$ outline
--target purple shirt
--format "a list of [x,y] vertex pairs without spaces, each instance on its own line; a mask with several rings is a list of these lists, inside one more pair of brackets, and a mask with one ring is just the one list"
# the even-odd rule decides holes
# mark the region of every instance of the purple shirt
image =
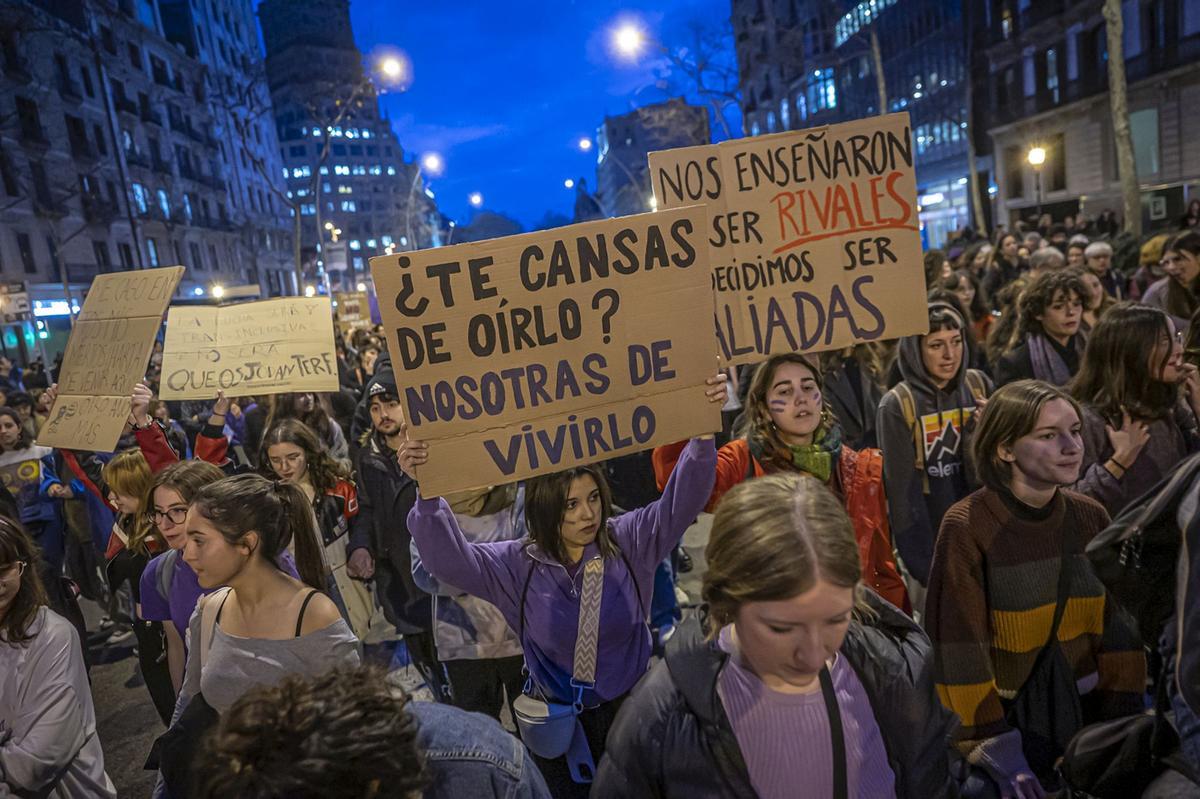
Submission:
[[[527,540],[472,543],[464,537],[449,506],[440,498],[420,499],[409,514],[407,523],[426,570],[437,579],[494,604],[512,629],[521,634],[520,599],[527,578],[529,585],[525,606],[523,650],[532,678],[549,699],[567,703],[575,699],[570,683],[578,621],[582,568],[573,575]],[[652,648],[646,623],[656,566],[667,556],[705,506],[715,481],[716,451],[712,440],[693,439],[686,447],[659,501],[609,520],[609,532],[633,570],[632,580],[621,556],[605,560],[599,628],[595,689],[584,692],[583,701],[589,707],[624,696],[645,672]],[[600,557],[594,542],[584,549],[583,559]]]
[[[832,743],[824,696],[820,688],[808,694],[792,694],[773,691],[732,655],[720,673],[717,690],[743,754],[754,790],[761,799],[788,799],[797,795],[797,786],[804,785],[803,796],[823,797],[833,795]],[[848,796],[869,799],[895,796],[894,775],[868,695],[846,658],[838,655],[831,672],[843,724],[846,751]],[[733,652],[729,626],[720,633],[719,644],[724,651]]]
[[[141,597],[141,618],[150,621],[170,621],[174,624],[182,639],[186,641],[185,635],[193,612],[200,597],[216,589],[205,589],[200,586],[197,575],[185,561],[180,550],[174,557],[174,573],[170,578],[168,595],[164,597],[160,592],[159,572],[165,561],[167,553],[161,554],[152,559],[144,570],[140,581]],[[293,558],[286,550],[280,558],[282,570],[291,576],[299,578]]]

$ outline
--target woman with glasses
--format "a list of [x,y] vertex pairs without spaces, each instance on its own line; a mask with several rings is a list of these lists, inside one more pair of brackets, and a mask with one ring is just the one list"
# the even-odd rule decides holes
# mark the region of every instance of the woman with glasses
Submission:
[[14,522],[0,516],[0,796],[109,799],[117,793],[105,771],[90,688],[77,632],[67,620],[50,609],[35,563],[38,556],[31,538]]
[[1200,450],[1200,438],[1197,434],[1197,416],[1200,412],[1200,370],[1184,361],[1182,337],[1171,318],[1162,310],[1125,301],[1111,308],[1092,330],[1080,369],[1069,389],[1083,407],[1084,464],[1076,490],[1100,501],[1113,517],[1170,473],[1186,456]]

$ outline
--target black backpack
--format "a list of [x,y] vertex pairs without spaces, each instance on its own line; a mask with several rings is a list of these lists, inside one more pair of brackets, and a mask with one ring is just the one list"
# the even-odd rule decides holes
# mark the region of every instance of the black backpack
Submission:
[[1177,570],[1183,535],[1176,522],[1179,505],[1200,473],[1200,453],[1180,463],[1171,475],[1125,508],[1115,520],[1088,544],[1086,551],[1096,573],[1109,593],[1136,621],[1142,641],[1152,647],[1157,644],[1165,623],[1175,610],[1177,589]]

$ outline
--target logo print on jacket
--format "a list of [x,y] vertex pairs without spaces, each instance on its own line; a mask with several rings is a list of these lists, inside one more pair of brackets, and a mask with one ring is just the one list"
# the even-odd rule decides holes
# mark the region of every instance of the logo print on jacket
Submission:
[[920,420],[921,429],[923,436],[926,463],[939,461],[943,455],[957,456],[962,439],[962,428],[969,420],[975,409],[973,408],[957,409],[923,415]]

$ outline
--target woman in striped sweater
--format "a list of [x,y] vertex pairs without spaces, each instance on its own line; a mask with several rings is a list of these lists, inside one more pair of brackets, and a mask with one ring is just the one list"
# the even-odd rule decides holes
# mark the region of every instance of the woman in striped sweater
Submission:
[[[1020,799],[1040,799],[1053,781],[1053,763],[1062,752],[1014,725],[1011,711],[1046,645],[1059,648],[1074,679],[1084,723],[1134,712],[1144,707],[1145,663],[1142,648],[1123,612],[1110,601],[1083,553],[1087,542],[1110,522],[1106,510],[1094,500],[1060,488],[1076,481],[1083,457],[1079,406],[1066,393],[1043,382],[1024,380],[1007,385],[994,394],[982,416],[974,443],[976,466],[984,487],[953,506],[944,517],[935,549],[928,594],[927,628],[934,645],[937,688],[943,703],[961,718],[958,747],[975,771],[964,796],[1000,795]],[[1065,600],[1054,643],[1050,644],[1062,576]]]

